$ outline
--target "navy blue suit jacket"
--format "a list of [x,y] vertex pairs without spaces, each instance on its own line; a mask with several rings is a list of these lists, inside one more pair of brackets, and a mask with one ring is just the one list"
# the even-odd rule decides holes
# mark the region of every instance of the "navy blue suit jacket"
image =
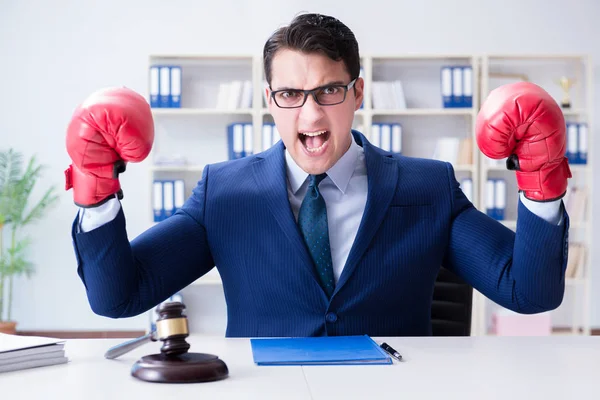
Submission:
[[86,288],[90,305],[95,313],[114,318],[134,316],[149,309],[195,280],[216,266],[222,278],[227,305],[227,336],[295,336],[368,334],[374,336],[430,335],[432,294],[437,273],[442,265],[455,273],[496,303],[521,313],[536,313],[556,308],[563,300],[567,254],[568,217],[563,207],[563,223],[559,226],[548,223],[519,203],[516,233],[474,208],[460,189],[451,165],[444,162],[393,155],[370,144],[362,134],[353,130],[353,137],[364,150],[368,176],[368,194],[366,208],[354,243],[332,298],[328,299],[321,288],[293,215],[287,195],[284,145],[280,142],[265,152],[237,160],[207,166],[191,196],[176,214],[129,241],[123,211],[112,221],[90,232],[79,233],[74,222],[72,234],[79,274]]

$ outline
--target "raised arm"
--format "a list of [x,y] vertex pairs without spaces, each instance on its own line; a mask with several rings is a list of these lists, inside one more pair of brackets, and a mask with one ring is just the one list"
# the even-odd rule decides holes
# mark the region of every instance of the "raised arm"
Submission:
[[535,313],[556,309],[561,303],[564,295],[565,271],[567,260],[567,236],[569,221],[565,211],[561,208],[562,222],[558,223],[547,220],[534,213],[519,199],[518,216],[516,233],[502,224],[473,207],[460,188],[450,168],[449,176],[450,184],[454,194],[453,203],[453,218],[449,244],[444,261],[444,266],[458,275],[491,300],[504,307],[520,313]]
[[[84,284],[91,307],[98,314],[114,318],[134,316],[149,309],[204,274],[214,266],[207,243],[203,220],[205,178],[197,185],[192,196],[175,215],[146,231],[130,242],[127,235],[125,215],[119,203],[123,195],[118,175],[124,172],[128,162],[139,162],[146,158],[151,149],[154,137],[154,126],[150,107],[142,96],[126,88],[109,88],[93,93],[76,109],[67,129],[67,147],[72,163],[65,172],[67,190],[73,189],[74,203],[82,208],[72,226],[72,238],[78,266],[78,273]],[[81,215],[95,217],[96,223],[91,230],[81,228]]]
[[507,167],[515,171],[519,194],[518,219],[515,233],[468,205],[454,178],[453,172],[449,173],[450,184],[454,199],[454,216],[450,245],[446,260],[449,267],[465,278],[485,295],[503,306],[521,313],[541,312],[558,307],[563,300],[567,257],[569,220],[562,203],[571,173],[566,156],[566,125],[562,111],[552,97],[539,86],[525,81],[514,84],[505,85],[493,91],[485,101],[477,117],[476,132],[478,146],[485,155],[492,158],[508,158]]
[[78,273],[85,286],[90,305],[96,314],[114,318],[135,316],[153,307],[208,272],[214,265],[203,224],[205,178],[203,178],[183,207],[172,216],[147,230],[130,242],[127,236],[124,212],[121,207],[114,219],[88,232],[78,232],[78,219],[73,224],[73,242],[78,264]]

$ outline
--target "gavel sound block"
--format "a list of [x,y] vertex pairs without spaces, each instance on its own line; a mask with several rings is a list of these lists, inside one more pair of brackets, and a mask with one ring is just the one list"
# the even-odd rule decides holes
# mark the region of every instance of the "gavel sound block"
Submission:
[[149,340],[161,340],[163,344],[160,354],[153,354],[142,357],[133,366],[131,372],[132,376],[148,382],[170,383],[191,383],[215,381],[226,378],[228,374],[228,369],[224,361],[220,359],[215,355],[202,353],[189,353],[190,344],[185,339],[189,334],[187,318],[183,315],[184,305],[179,302],[163,303],[157,310],[159,317],[156,323],[156,332],[152,332],[143,337],[116,347],[108,351],[105,358],[114,358],[129,351],[143,343]]

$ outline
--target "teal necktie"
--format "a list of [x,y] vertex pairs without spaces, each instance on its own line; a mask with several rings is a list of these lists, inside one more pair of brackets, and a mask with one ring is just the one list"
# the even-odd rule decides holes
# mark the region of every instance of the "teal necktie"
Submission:
[[321,285],[330,298],[335,286],[333,275],[332,259],[330,247],[326,205],[324,200],[318,188],[319,183],[328,175],[324,173],[316,176],[314,175],[309,175],[309,187],[301,205],[298,218],[298,223],[308,249],[314,262],[315,267],[321,282]]

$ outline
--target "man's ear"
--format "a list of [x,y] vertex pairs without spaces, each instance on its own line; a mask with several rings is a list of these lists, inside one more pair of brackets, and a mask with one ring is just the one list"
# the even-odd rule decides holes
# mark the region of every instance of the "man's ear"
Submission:
[[355,94],[355,111],[359,109],[360,109],[364,99],[364,80],[362,77],[358,77],[353,87]]

